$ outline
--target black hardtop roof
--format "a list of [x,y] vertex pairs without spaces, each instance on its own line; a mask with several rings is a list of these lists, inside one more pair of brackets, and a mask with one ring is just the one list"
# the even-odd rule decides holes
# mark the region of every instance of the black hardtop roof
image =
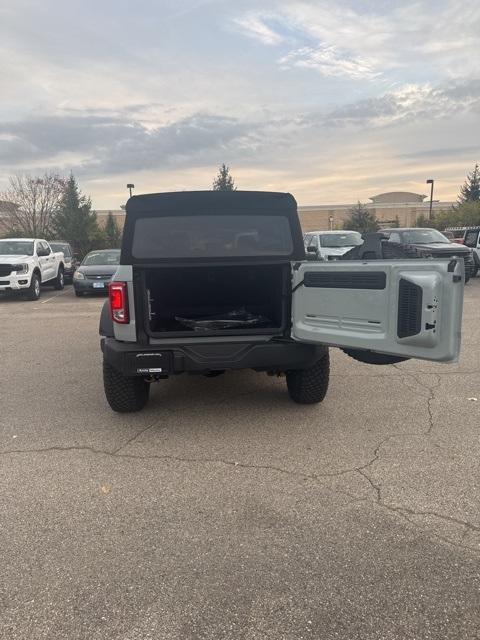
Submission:
[[191,215],[222,211],[248,214],[251,210],[297,215],[297,204],[295,198],[290,193],[257,191],[213,191],[191,191],[156,193],[132,196],[126,203],[126,214],[156,213],[187,213]]
[[[132,254],[132,245],[137,221],[144,217],[152,218],[165,216],[186,215],[281,215],[288,219],[293,243],[291,255],[287,256],[279,256],[275,257],[270,255],[248,257],[249,262],[300,260],[305,259],[305,251],[302,233],[297,211],[296,199],[290,193],[257,191],[233,191],[229,192],[215,191],[184,191],[149,194],[133,196],[126,203],[126,219],[123,234],[121,264],[140,264]],[[232,258],[225,257],[216,259],[220,263],[244,261],[248,258],[236,256]],[[141,263],[157,263],[163,260],[153,259],[141,259]],[[212,262],[211,258],[190,260],[190,262]],[[163,262],[173,262],[172,258]]]

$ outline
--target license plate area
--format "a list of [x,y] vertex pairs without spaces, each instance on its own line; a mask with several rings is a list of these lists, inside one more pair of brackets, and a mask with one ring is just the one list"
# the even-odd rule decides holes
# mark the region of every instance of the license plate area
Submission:
[[157,353],[144,353],[130,354],[129,357],[130,365],[137,375],[169,375],[172,371],[172,354],[169,352],[161,352]]
[[104,289],[105,287],[105,283],[103,282],[93,282],[93,288]]

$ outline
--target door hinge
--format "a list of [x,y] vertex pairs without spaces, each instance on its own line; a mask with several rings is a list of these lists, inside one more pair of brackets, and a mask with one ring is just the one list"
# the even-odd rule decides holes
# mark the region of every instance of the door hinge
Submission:
[[151,310],[151,303],[155,301],[151,296],[150,291],[150,289],[147,289],[147,298],[148,314],[150,322],[155,315],[157,314]]
[[[455,268],[457,264],[457,261],[454,257],[451,261],[450,259],[447,269],[448,272],[454,272]],[[456,281],[455,278],[454,281]]]

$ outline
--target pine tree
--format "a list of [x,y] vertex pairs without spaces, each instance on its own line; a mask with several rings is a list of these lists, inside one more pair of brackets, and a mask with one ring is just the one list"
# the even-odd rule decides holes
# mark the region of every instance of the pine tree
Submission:
[[102,232],[98,226],[96,213],[91,210],[91,202],[89,198],[82,194],[72,173],[66,183],[59,207],[53,222],[55,231],[58,238],[71,244],[75,252],[83,256],[92,249],[101,247],[105,242]]
[[358,231],[362,233],[367,232],[373,232],[378,230],[379,226],[375,214],[368,210],[368,208],[362,203],[358,202],[355,206],[350,209],[348,213],[348,218],[344,221],[343,228],[346,230],[351,230]]
[[229,167],[224,164],[222,164],[215,179],[213,183],[213,190],[218,191],[235,191],[236,189],[234,182],[234,180],[230,174]]
[[460,193],[458,200],[460,204],[467,202],[476,202],[480,201],[480,169],[477,162],[472,172],[468,174],[466,180],[461,188]]
[[427,228],[431,226],[431,221],[427,219],[427,218],[424,213],[420,213],[417,217],[416,221],[415,226],[419,228]]
[[109,211],[105,225],[104,232],[107,244],[107,248],[119,248],[121,241],[121,232],[111,211],[110,213]]

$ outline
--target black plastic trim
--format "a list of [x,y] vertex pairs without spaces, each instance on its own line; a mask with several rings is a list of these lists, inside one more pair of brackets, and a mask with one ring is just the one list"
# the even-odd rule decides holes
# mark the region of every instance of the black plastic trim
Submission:
[[419,334],[421,330],[422,318],[423,292],[422,287],[401,277],[399,284],[398,315],[397,322],[397,334],[399,338],[404,338],[413,336]]
[[304,275],[304,286],[308,288],[327,288],[371,290],[384,290],[386,287],[386,274],[383,270],[378,272],[374,271],[364,273],[355,271],[341,271],[335,272],[313,271],[306,271]]
[[110,305],[109,300],[106,300],[102,308],[100,317],[99,332],[100,335],[108,337],[114,337],[114,332],[113,321],[111,317],[110,310]]
[[230,369],[253,369],[263,371],[275,370],[282,371],[294,369],[302,369],[310,367],[327,352],[329,347],[295,342],[276,342],[272,341],[264,343],[209,343],[194,345],[170,345],[166,347],[159,345],[142,346],[134,343],[123,343],[107,337],[102,339],[101,346],[105,360],[125,376],[141,375],[135,370],[134,364],[136,354],[171,354],[173,364],[171,373],[178,374],[185,372],[200,372]]

